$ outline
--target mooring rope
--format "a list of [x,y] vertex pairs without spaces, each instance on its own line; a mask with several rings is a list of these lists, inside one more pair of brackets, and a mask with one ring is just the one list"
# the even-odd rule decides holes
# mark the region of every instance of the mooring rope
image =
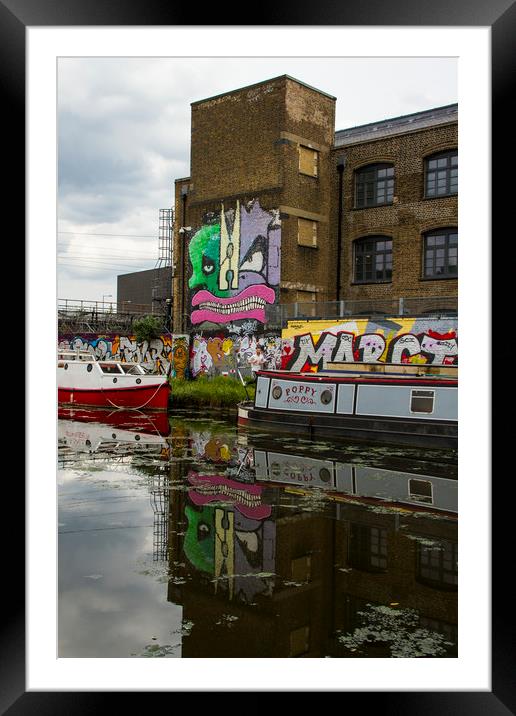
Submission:
[[107,398],[108,402],[114,407],[118,409],[127,410],[139,410],[143,408],[152,400],[163,385],[166,385],[163,383],[159,384],[156,390],[153,394],[145,403],[140,406],[136,407],[124,406],[118,406],[112,402],[109,398]]

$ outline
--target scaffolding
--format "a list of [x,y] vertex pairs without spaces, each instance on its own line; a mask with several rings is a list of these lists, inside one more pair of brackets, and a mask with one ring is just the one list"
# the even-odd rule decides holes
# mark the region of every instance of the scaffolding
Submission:
[[152,291],[152,302],[153,308],[152,312],[162,315],[166,315],[170,322],[172,299],[172,283],[173,245],[172,241],[174,216],[172,208],[159,209],[159,250],[158,259],[154,268],[155,273]]

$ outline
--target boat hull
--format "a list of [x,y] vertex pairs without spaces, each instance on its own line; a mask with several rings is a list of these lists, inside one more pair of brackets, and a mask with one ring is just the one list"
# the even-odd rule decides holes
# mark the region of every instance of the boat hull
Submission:
[[167,382],[157,384],[141,386],[103,389],[87,388],[69,388],[59,387],[58,392],[58,401],[60,405],[81,406],[91,406],[109,408],[124,408],[154,410],[167,410],[170,392],[170,388]]
[[368,442],[374,442],[425,447],[457,448],[457,425],[445,422],[435,423],[409,421],[393,418],[370,418],[354,416],[327,416],[318,414],[290,413],[273,413],[242,403],[238,407],[238,426],[296,435],[303,435],[312,439],[345,437]]

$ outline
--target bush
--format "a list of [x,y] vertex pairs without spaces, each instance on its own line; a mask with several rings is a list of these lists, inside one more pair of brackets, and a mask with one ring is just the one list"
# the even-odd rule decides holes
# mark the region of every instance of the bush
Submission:
[[154,339],[159,338],[163,330],[162,322],[157,316],[148,315],[134,321],[133,324],[133,331],[137,341],[139,343],[146,341],[149,342]]
[[181,407],[234,407],[241,401],[254,398],[255,386],[247,386],[247,396],[246,390],[240,381],[234,378],[227,376],[206,377],[202,376],[192,380],[171,379],[171,398],[172,406]]

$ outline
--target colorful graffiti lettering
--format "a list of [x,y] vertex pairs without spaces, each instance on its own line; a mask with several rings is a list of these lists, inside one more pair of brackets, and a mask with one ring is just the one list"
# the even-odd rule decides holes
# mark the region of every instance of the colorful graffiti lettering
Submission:
[[134,336],[123,336],[119,335],[101,336],[89,334],[70,336],[60,336],[58,350],[77,350],[86,351],[94,355],[97,360],[107,360],[112,359],[124,362],[137,362],[143,364],[150,369],[165,374],[169,374],[173,377],[183,375],[188,363],[188,357],[189,337],[185,335],[163,335],[159,338],[138,343]]
[[235,210],[225,211],[222,204],[219,222],[202,226],[192,237],[189,244],[189,254],[191,266],[191,274],[188,284],[191,294],[191,323],[196,326],[205,323],[225,324],[253,320],[265,324],[265,306],[276,302],[278,295],[280,268],[280,246],[281,230],[278,210],[267,211],[260,207],[259,201],[255,200],[246,207],[237,202]]
[[[344,324],[340,330],[337,326],[329,330],[303,332],[283,338],[281,358],[281,369],[295,371],[316,371],[324,369],[329,362],[353,362],[424,363],[452,365],[458,363],[458,347],[456,327],[449,331],[449,321],[444,322],[440,319],[401,319],[396,323],[390,318],[380,323],[364,320]],[[310,322],[302,323],[301,328],[310,328]]]

